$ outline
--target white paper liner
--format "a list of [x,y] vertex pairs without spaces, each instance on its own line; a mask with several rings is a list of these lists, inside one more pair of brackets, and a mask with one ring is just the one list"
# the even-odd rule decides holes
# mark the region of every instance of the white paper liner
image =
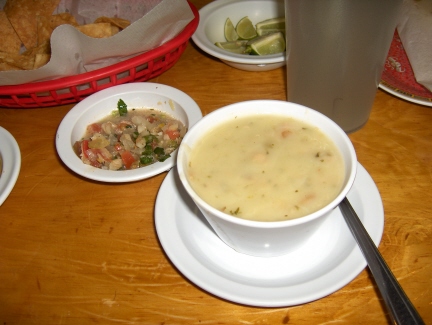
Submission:
[[404,0],[402,7],[399,24],[397,30],[414,73],[417,82],[432,91],[432,0]]

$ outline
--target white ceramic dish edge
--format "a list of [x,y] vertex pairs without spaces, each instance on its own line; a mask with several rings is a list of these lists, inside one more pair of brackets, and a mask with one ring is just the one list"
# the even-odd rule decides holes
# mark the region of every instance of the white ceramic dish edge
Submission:
[[382,90],[387,92],[399,98],[417,104],[432,107],[432,101],[418,97],[414,96],[410,96],[406,94],[400,92],[390,87],[389,87],[382,83],[380,83],[379,86]]
[[[304,304],[324,297],[340,289],[353,280],[367,265],[365,260],[339,210],[335,210],[332,217],[322,226],[330,232],[329,236],[320,235],[295,253],[273,258],[256,258],[235,252],[221,241],[212,231],[182,187],[174,169],[168,173],[158,193],[155,210],[155,221],[157,233],[162,246],[167,255],[180,272],[196,285],[208,292],[226,300],[246,305],[261,307],[284,307]],[[381,240],[384,228],[384,210],[380,195],[375,183],[364,167],[358,164],[358,174],[355,183],[348,196],[355,209],[377,247]],[[288,267],[295,260],[301,264],[292,269]],[[313,247],[317,242],[321,243],[318,250]],[[168,206],[164,203],[168,200],[173,203]]]
[[10,132],[0,126],[0,155],[3,162],[3,166],[0,170],[0,207],[9,195],[15,185],[16,181],[17,181],[21,166],[21,156],[19,147],[17,142]]

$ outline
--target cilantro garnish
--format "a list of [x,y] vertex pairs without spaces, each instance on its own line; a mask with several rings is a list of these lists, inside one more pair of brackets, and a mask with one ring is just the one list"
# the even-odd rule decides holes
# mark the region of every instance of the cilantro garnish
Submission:
[[125,102],[121,99],[119,99],[117,105],[118,111],[120,116],[124,116],[127,115],[127,106]]

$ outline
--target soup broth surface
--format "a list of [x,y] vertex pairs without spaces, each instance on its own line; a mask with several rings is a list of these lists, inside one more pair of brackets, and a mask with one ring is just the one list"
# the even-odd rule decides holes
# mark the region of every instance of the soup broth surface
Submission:
[[316,211],[328,204],[340,193],[344,180],[344,162],[341,154],[333,142],[317,128],[298,120],[282,116],[266,115],[256,115],[245,117],[239,117],[215,127],[207,132],[194,146],[191,151],[187,172],[192,187],[202,199],[212,206],[224,212],[241,218],[259,221],[279,221],[298,218]]

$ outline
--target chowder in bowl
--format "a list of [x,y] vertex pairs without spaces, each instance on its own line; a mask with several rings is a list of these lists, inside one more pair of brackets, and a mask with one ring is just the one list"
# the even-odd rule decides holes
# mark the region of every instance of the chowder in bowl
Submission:
[[320,113],[298,104],[271,100],[257,100],[233,104],[219,109],[207,115],[189,130],[179,148],[177,167],[180,179],[186,191],[201,211],[220,238],[228,245],[239,252],[255,256],[274,256],[286,254],[305,242],[319,227],[323,221],[348,193],[355,179],[357,162],[355,151],[346,133],[332,121]]

